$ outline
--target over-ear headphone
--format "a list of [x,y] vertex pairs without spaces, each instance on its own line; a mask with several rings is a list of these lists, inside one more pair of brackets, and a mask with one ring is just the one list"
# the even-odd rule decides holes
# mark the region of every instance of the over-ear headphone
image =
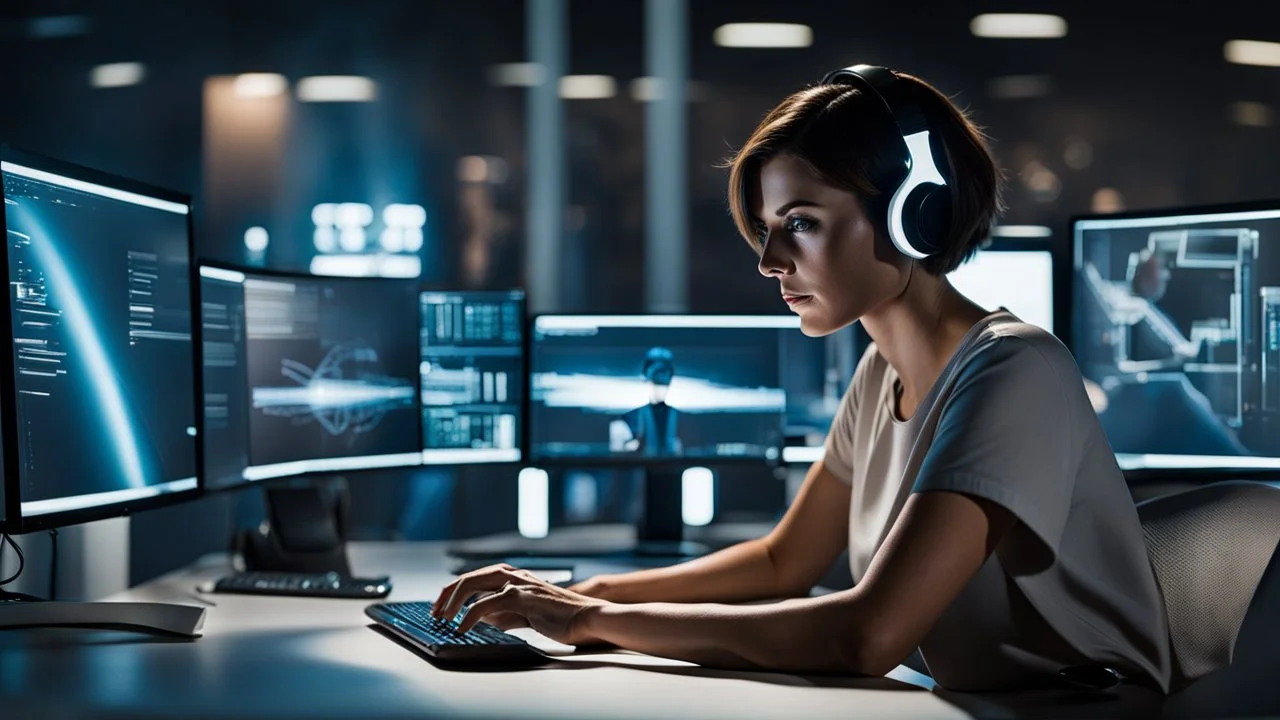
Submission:
[[900,174],[896,169],[891,177],[871,178],[874,184],[888,193],[888,203],[882,206],[890,239],[895,247],[906,256],[916,260],[924,259],[940,251],[951,218],[951,196],[947,187],[950,171],[943,152],[935,153],[925,113],[916,101],[915,90],[887,68],[869,65],[856,65],[831,72],[824,77],[822,84],[844,84],[852,86],[883,106],[893,126],[893,135],[901,140],[899,157],[907,172]]

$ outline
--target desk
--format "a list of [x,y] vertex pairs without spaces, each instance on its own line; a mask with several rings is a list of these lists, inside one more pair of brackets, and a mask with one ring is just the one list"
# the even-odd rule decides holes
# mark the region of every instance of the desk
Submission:
[[[936,718],[1009,715],[1009,709],[980,698],[952,698],[892,679],[810,678],[784,674],[717,671],[630,653],[616,652],[564,658],[540,670],[498,673],[448,671],[436,667],[369,627],[363,601],[228,595],[198,596],[192,588],[227,571],[224,558],[212,558],[107,599],[144,601],[211,602],[202,638],[194,641],[160,640],[132,633],[59,629],[0,632],[0,714],[4,717],[350,717],[373,718],[414,717],[643,718],[791,718],[853,716]],[[354,543],[349,550],[356,574],[391,573],[395,587],[390,600],[432,599],[450,578],[443,543]],[[1086,708],[1077,704],[1065,714],[1080,717]],[[1105,714],[1118,715],[1116,705],[1104,705]],[[550,642],[522,630],[533,642]]]

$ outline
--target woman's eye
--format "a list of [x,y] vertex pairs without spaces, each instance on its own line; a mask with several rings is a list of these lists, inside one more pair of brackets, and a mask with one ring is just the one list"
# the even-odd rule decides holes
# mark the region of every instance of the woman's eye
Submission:
[[794,217],[787,220],[787,227],[788,231],[794,233],[802,233],[811,231],[816,224],[811,220],[803,217]]

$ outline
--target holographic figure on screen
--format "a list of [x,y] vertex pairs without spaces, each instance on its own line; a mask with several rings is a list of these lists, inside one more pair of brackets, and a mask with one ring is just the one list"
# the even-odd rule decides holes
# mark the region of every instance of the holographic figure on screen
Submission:
[[387,376],[381,369],[377,352],[372,348],[334,345],[314,369],[299,361],[287,358],[281,360],[281,375],[297,384],[283,387],[253,387],[253,406],[268,415],[289,417],[296,426],[317,423],[329,434],[364,433],[373,429],[390,410],[412,405],[416,401],[414,382]]
[[680,455],[683,449],[677,430],[679,411],[667,404],[666,399],[675,374],[674,355],[668,348],[653,347],[646,352],[641,369],[648,394],[648,403],[632,410],[610,423],[610,444],[613,451],[634,452],[647,456],[667,456]]

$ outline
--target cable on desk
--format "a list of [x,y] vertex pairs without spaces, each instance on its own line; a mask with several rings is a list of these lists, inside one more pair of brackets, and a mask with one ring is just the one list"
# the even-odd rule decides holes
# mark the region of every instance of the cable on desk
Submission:
[[25,560],[21,549],[9,534],[0,534],[0,552],[3,552],[3,545],[7,543],[12,548],[18,559],[19,564],[17,570],[12,576],[0,581],[0,587],[10,584],[19,578],[23,571],[25,566]]

